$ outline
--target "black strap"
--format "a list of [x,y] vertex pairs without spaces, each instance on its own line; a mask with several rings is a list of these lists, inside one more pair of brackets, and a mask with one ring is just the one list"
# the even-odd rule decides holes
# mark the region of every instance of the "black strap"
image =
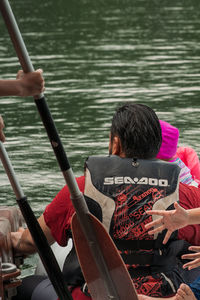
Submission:
[[135,264],[144,265],[151,265],[153,263],[154,255],[155,254],[140,254],[132,253],[130,254],[121,254],[122,258],[125,263],[126,264],[131,265]]
[[130,250],[137,250],[146,249],[144,250],[158,249],[163,247],[162,243],[159,240],[159,242],[156,240],[124,240],[114,239],[114,242],[117,248],[122,251],[125,250],[129,249]]
[[159,266],[145,266],[135,267],[137,268],[130,267],[129,270],[128,270],[131,277],[131,278],[135,278],[148,276],[152,276],[152,274],[160,273],[169,272],[173,270],[175,265],[173,264],[167,264],[169,265]]

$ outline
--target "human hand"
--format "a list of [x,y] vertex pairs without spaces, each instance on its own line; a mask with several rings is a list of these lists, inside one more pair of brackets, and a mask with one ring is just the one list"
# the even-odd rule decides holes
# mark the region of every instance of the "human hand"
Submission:
[[163,243],[164,244],[166,244],[170,237],[173,231],[186,226],[187,224],[188,226],[188,215],[187,211],[183,208],[176,202],[174,204],[174,210],[167,210],[169,211],[163,210],[150,210],[145,212],[149,215],[158,215],[163,217],[144,225],[146,229],[151,229],[149,228],[154,227],[154,229],[148,231],[149,236],[150,235],[156,233],[161,232],[165,229],[167,229],[167,232],[164,238]]
[[39,69],[33,72],[25,73],[21,70],[19,70],[17,74],[17,78],[19,85],[19,96],[25,97],[28,96],[33,96],[38,95],[44,91],[45,89],[44,84],[44,80],[42,75],[43,71],[42,69]]
[[192,261],[185,264],[183,266],[184,270],[185,268],[189,268],[187,269],[190,270],[200,266],[200,246],[191,246],[187,249],[195,252],[197,253],[186,254],[182,255],[181,259],[187,259],[192,260]]
[[0,139],[3,143],[5,140],[5,136],[3,132],[3,130],[5,126],[4,127],[4,122],[2,117],[0,114]]
[[23,233],[25,229],[22,227],[20,227],[17,232],[11,232],[11,238],[12,246],[15,250],[17,253],[19,249],[22,236]]

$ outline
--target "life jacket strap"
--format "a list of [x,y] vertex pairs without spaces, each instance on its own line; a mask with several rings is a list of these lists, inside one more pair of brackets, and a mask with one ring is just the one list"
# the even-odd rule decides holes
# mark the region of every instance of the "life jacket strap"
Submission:
[[159,273],[159,274],[163,273],[170,272],[174,269],[175,261],[176,260],[172,259],[169,264],[164,265],[160,266],[140,266],[135,268],[131,267],[128,270],[131,277],[131,278],[135,278],[148,276],[152,276],[152,274],[156,274]]
[[151,265],[153,262],[154,258],[154,254],[147,254],[143,255],[145,254],[139,255],[141,254],[137,254],[133,253],[135,254],[121,254],[121,256],[125,264],[130,265],[136,264],[143,265]]
[[113,239],[115,244],[118,249],[118,250],[123,251],[128,249],[131,250],[139,250],[143,249],[145,250],[158,249],[163,248],[163,246],[162,241],[154,240],[125,240]]

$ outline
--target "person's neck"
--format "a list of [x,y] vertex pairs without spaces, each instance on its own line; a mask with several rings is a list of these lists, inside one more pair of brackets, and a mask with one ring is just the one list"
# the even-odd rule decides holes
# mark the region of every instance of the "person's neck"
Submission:
[[175,160],[175,157],[174,156],[168,159],[161,159],[164,161],[170,161]]

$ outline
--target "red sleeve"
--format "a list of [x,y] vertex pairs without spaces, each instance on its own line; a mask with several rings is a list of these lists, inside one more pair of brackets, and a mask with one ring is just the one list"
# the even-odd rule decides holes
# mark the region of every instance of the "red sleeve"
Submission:
[[[182,183],[180,183],[179,190],[179,201],[180,205],[186,209],[188,209],[200,207],[200,188],[198,188],[191,186],[186,185]],[[195,245],[200,245],[200,224],[196,224],[198,225],[190,225],[183,228],[179,229],[178,234],[178,238],[181,239],[188,241],[190,244]]]
[[[56,196],[53,200],[46,208],[44,212],[44,218],[46,225],[50,228],[52,236],[53,236],[58,243],[62,246],[66,246],[67,242],[67,232],[70,228],[71,218],[74,212],[74,208],[70,198],[70,194],[67,186],[64,186],[62,189]],[[81,192],[85,191],[84,190],[85,180],[84,176],[83,176],[76,178],[76,180]]]

